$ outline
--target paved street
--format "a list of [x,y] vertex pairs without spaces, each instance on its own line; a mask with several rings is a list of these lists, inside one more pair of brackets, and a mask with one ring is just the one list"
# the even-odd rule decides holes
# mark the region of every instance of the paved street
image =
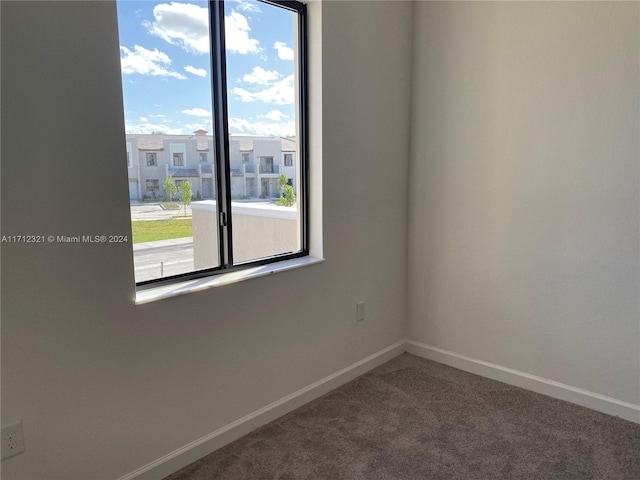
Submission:
[[165,276],[190,272],[194,269],[193,250],[193,237],[150,242],[134,245],[135,269],[135,276],[136,282],[144,281],[158,278]]
[[[194,269],[193,258],[193,237],[182,238],[134,244],[133,248],[135,260],[135,278],[137,282],[159,278],[165,276],[186,273]],[[179,216],[184,216],[184,208],[177,210],[165,210],[158,204],[150,204],[140,203],[131,205],[131,221],[148,220],[166,220]],[[187,206],[187,216],[191,216],[191,209]]]

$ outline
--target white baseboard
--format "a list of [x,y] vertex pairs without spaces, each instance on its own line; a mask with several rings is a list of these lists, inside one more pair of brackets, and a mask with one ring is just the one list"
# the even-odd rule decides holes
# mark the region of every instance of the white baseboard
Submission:
[[559,399],[563,400],[640,424],[640,406],[618,400],[578,388],[497,365],[463,356],[455,353],[410,340],[406,341],[406,352],[472,373]]
[[122,477],[117,480],[159,480],[268,423],[352,380],[372,369],[392,359],[406,351],[406,342],[402,340],[372,355],[254,412],[176,450]]
[[405,352],[508,384],[560,399],[634,422],[640,423],[640,406],[625,402],[536,376],[497,365],[463,356],[455,353],[410,340],[402,340],[372,355],[227,425],[120,478],[117,480],[159,480],[245,435],[348,382]]

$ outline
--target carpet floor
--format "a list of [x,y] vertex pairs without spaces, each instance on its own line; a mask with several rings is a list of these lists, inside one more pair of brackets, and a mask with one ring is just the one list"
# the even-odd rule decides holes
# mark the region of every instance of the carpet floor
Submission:
[[640,425],[578,406],[471,374],[408,354],[403,354],[347,384],[232,443],[173,474],[165,480],[352,479],[534,480],[569,479],[640,480]]

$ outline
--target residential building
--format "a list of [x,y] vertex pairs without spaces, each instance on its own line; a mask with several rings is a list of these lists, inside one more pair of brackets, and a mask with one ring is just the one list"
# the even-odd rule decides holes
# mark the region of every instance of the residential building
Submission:
[[[137,134],[127,134],[126,141],[129,184],[129,198],[133,200],[165,197],[164,181],[171,176],[177,184],[186,181],[190,182],[194,198],[215,199],[214,175],[215,175],[213,139],[205,130],[197,130],[191,135]],[[229,139],[229,143],[232,196],[238,198],[255,197],[270,198],[279,196],[278,177],[284,173],[295,190],[297,185],[296,174],[296,143],[294,139],[282,137],[265,137],[232,135]]]

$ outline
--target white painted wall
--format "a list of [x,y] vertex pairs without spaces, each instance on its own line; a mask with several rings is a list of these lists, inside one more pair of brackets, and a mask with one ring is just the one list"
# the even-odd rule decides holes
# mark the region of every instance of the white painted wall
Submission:
[[640,405],[639,217],[640,47],[640,4],[611,2],[418,2],[414,10],[414,58],[409,233],[409,338],[435,347]]
[[[327,123],[313,130],[316,142],[312,166],[314,188],[323,188],[324,206],[311,206],[315,218],[324,211],[324,263],[141,306],[134,305],[133,259],[130,244],[2,245],[2,425],[22,418],[27,452],[2,462],[2,479],[113,479],[132,471],[400,340],[404,336],[406,260],[406,160],[391,164],[388,160],[408,158],[409,96],[390,93],[410,91],[410,4],[358,3],[314,5],[313,39],[322,39],[323,74],[313,78],[312,93],[324,90],[322,106]],[[128,234],[130,229],[115,4],[106,2],[2,2],[2,234]],[[367,301],[367,320],[355,323],[355,302]],[[25,198],[17,178],[29,178],[30,190],[43,195]],[[310,112],[317,123],[319,103]]]
[[[322,264],[135,307],[133,263],[130,245],[2,245],[2,425],[23,419],[27,451],[2,463],[3,479],[111,479],[122,476],[403,338],[407,316],[410,339],[633,403],[639,404],[638,211],[638,83],[638,3],[470,3],[328,2],[312,5],[312,95],[324,94],[312,102],[312,191],[324,200],[311,205],[314,222],[323,222],[324,232],[310,247],[327,258]],[[115,12],[112,2],[2,2],[2,234],[128,234],[130,229]],[[25,196],[16,178],[29,178],[30,188],[55,202]],[[354,322],[355,301],[366,300],[367,321]],[[413,22],[413,76],[411,72],[411,18]],[[405,192],[410,169],[409,204]]]

